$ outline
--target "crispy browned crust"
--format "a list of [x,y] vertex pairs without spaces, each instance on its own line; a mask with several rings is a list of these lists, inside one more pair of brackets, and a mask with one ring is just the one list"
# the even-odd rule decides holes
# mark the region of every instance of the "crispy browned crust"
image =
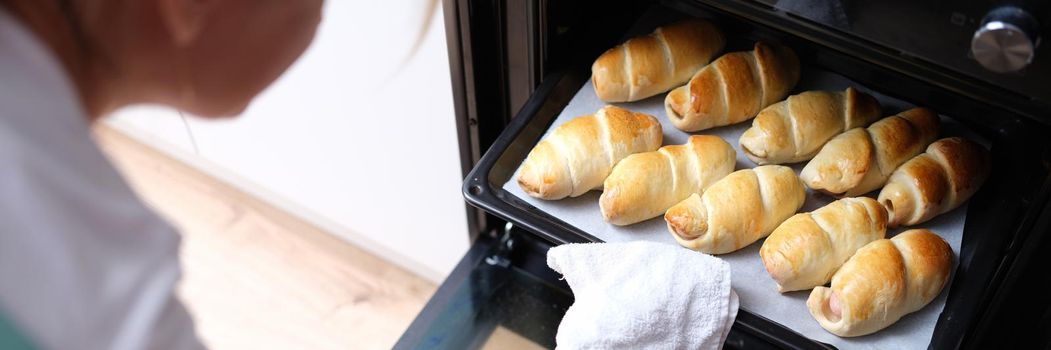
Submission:
[[887,181],[893,170],[912,157],[918,154],[937,137],[939,130],[938,115],[926,108],[914,108],[893,116],[881,119],[865,129],[856,128],[839,135],[829,141],[803,169],[800,176],[811,189],[839,196],[855,197],[879,188]]
[[859,249],[870,242],[885,237],[887,222],[887,215],[884,209],[876,200],[866,197],[840,199],[810,213],[801,213],[790,218],[776,228],[764,242],[760,250],[760,255],[767,271],[777,284],[780,292],[808,289],[828,283],[834,272]]
[[941,140],[928,147],[927,153],[932,155],[941,164],[945,165],[947,177],[952,184],[950,191],[957,193],[973,193],[988,177],[990,170],[990,159],[988,150],[975,142],[960,137],[953,137]]
[[522,190],[533,197],[550,200],[562,199],[568,196],[578,196],[600,186],[617,162],[634,153],[653,151],[660,147],[663,136],[659,122],[651,115],[633,112],[614,106],[606,106],[594,114],[575,118],[556,128],[532,149],[519,170],[517,181]]
[[751,160],[759,165],[792,163],[804,161],[813,158],[825,143],[837,135],[852,128],[866,126],[880,118],[881,109],[879,103],[872,97],[849,87],[844,91],[809,91],[788,97],[785,101],[778,102],[765,108],[756,116],[751,127],[744,132],[739,140],[742,149]]
[[648,35],[633,38],[624,43],[606,51],[592,64],[592,81],[596,94],[601,100],[609,102],[623,102],[640,100],[669,90],[686,82],[694,73],[712,60],[723,48],[725,41],[720,30],[709,21],[694,19],[679,22],[658,28]]
[[937,114],[929,109],[920,107],[908,110],[898,114],[895,118],[888,118],[874,124],[869,130],[873,143],[877,145],[877,158],[881,169],[885,170],[888,176],[896,168],[912,157],[919,153],[937,137],[940,128]]
[[665,215],[669,230],[675,239],[684,247],[710,254],[723,254],[738,250],[766,236],[801,207],[805,199],[805,189],[791,168],[775,165],[769,165],[736,171],[715,183],[699,196],[692,196],[670,208]]
[[957,137],[951,137],[932,143],[925,152],[908,161],[893,173],[878,198],[890,213],[892,227],[919,224],[959,206],[973,195],[987,178],[991,169],[988,150],[972,141]]
[[727,53],[696,73],[682,91],[670,93],[664,100],[672,124],[683,131],[696,131],[741,122],[753,117],[763,108],[784,98],[799,79],[799,62],[793,51],[786,47],[757,42],[753,51]]
[[[810,312],[823,328],[841,337],[852,337],[874,333],[894,323],[906,314],[917,311],[934,299],[947,282],[952,263],[953,253],[950,246],[940,237],[928,230],[918,229],[904,232],[892,238],[874,241],[860,249],[835,274],[829,287],[815,287],[806,303]],[[828,305],[832,292],[836,294],[841,310],[841,318],[832,317]]]
[[733,148],[720,137],[709,135],[695,135],[689,137],[685,144],[665,146],[654,152],[639,153],[628,157],[618,163],[604,183],[604,189],[599,201],[600,209],[605,221],[617,225],[628,225],[659,216],[664,213],[668,208],[693,194],[701,193],[710,185],[733,171],[736,158]]

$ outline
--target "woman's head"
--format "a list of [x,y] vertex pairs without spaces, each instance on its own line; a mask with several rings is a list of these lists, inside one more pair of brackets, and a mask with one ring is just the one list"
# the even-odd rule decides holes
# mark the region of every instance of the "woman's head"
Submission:
[[137,103],[162,103],[198,115],[211,117],[235,115],[241,112],[254,97],[276,79],[306,48],[312,39],[320,18],[322,0],[0,0],[11,12],[20,17],[56,52],[75,82],[88,111],[95,117],[125,105]]
[[190,91],[177,106],[192,113],[211,116],[236,114],[243,110],[249,101],[278,77],[306,48],[312,39],[320,17],[321,0],[152,0],[175,5],[161,11],[167,13],[181,64],[183,82]]

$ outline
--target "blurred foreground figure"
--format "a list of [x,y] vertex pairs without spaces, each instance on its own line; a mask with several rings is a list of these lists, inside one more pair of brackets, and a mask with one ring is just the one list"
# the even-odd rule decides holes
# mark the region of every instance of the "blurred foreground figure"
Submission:
[[256,95],[276,79],[308,47],[320,19],[322,0],[0,0],[0,348],[19,347],[46,349],[192,349],[201,347],[189,315],[173,294],[180,275],[178,259],[179,239],[173,229],[140,202],[90,138],[90,123],[121,107],[139,103],[160,103],[206,118],[238,115]]

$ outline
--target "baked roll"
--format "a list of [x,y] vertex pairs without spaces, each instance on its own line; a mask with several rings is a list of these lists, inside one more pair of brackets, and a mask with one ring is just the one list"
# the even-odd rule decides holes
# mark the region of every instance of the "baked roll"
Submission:
[[685,83],[693,74],[706,65],[723,49],[725,42],[722,32],[713,24],[704,20],[695,19],[678,22],[658,28],[649,35],[633,38],[622,44],[608,50],[597,59],[592,66],[592,82],[597,96],[602,100],[608,102],[636,101],[662,93]]
[[940,237],[926,229],[914,229],[902,233],[891,239],[883,239],[872,242],[858,250],[834,275],[830,287],[817,286],[811,293],[807,301],[807,306],[811,314],[824,329],[840,337],[851,337],[871,334],[893,324],[903,316],[921,309],[938,295],[947,282],[952,264],[953,254],[951,247]]
[[791,168],[777,165],[768,165],[734,172],[712,185],[701,195],[694,194],[669,209],[665,215],[668,228],[676,240],[684,247],[709,254],[723,254],[738,250],[768,235],[776,227],[800,208],[805,201],[805,188]]
[[972,141],[957,137],[952,137],[939,140],[928,146],[926,152],[911,159],[894,172],[878,196],[879,202],[886,207],[890,217],[889,226],[894,227],[901,225],[915,225],[956,208],[972,196],[987,178],[990,171],[990,159],[988,151],[982,146]]
[[809,91],[788,97],[785,101],[778,102],[763,109],[755,118],[751,127],[742,134],[739,141],[742,150],[747,157],[758,165],[793,163],[805,161],[813,158],[825,143],[842,132],[858,127],[865,127],[881,117],[881,105],[872,97],[849,87],[844,91]]
[[702,192],[713,183],[732,172],[736,162],[735,152],[731,146],[719,137],[707,135],[690,136],[684,145],[665,146],[656,151],[631,155],[618,163],[604,183],[604,190],[599,201],[601,212],[605,221],[617,225],[627,225],[643,221],[661,215],[670,207],[688,196]]
[[884,209],[876,200],[866,197],[840,199],[809,213],[802,213],[794,215],[778,226],[767,238],[760,249],[760,255],[767,272],[776,282],[779,292],[784,292],[809,289],[829,282],[835,272],[859,249],[870,242],[884,238],[887,225],[887,215]]
[[855,197],[880,188],[896,168],[909,159],[918,154],[938,136],[940,125],[937,114],[927,108],[914,108],[878,121],[867,128],[855,128],[837,136],[828,142],[804,168],[799,176],[811,189],[836,196]]
[[696,73],[685,86],[678,87],[667,94],[665,101],[666,112],[673,125],[679,129],[689,132],[707,129],[741,122],[753,117],[763,108],[783,99],[798,81],[800,77],[799,61],[794,52],[788,47],[773,45],[757,42],[753,51],[727,53]]
[[594,114],[575,118],[556,128],[532,149],[520,169],[517,182],[528,195],[541,199],[554,200],[571,196],[576,197],[590,190],[599,188],[616,163],[631,154],[656,150],[661,146],[663,136],[660,124],[653,116],[633,112],[614,106],[605,106]]

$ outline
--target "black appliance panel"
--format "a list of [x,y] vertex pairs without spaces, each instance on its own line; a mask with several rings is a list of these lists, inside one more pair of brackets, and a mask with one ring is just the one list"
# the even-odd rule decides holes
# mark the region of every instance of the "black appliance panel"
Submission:
[[[753,2],[776,12],[783,11],[791,16],[809,21],[850,38],[864,41],[873,46],[881,46],[905,60],[915,61],[917,65],[947,68],[958,73],[1000,87],[1021,98],[1036,100],[1045,112],[1051,103],[1051,89],[1047,89],[1045,81],[1051,77],[1051,48],[1039,42],[1051,32],[1051,13],[1044,1],[1002,1],[888,0],[880,1],[846,0],[759,0]],[[1018,72],[998,73],[984,67],[972,55],[972,40],[989,13],[1005,5],[1031,14],[1037,23],[1034,35],[1035,53],[1030,64]]]

